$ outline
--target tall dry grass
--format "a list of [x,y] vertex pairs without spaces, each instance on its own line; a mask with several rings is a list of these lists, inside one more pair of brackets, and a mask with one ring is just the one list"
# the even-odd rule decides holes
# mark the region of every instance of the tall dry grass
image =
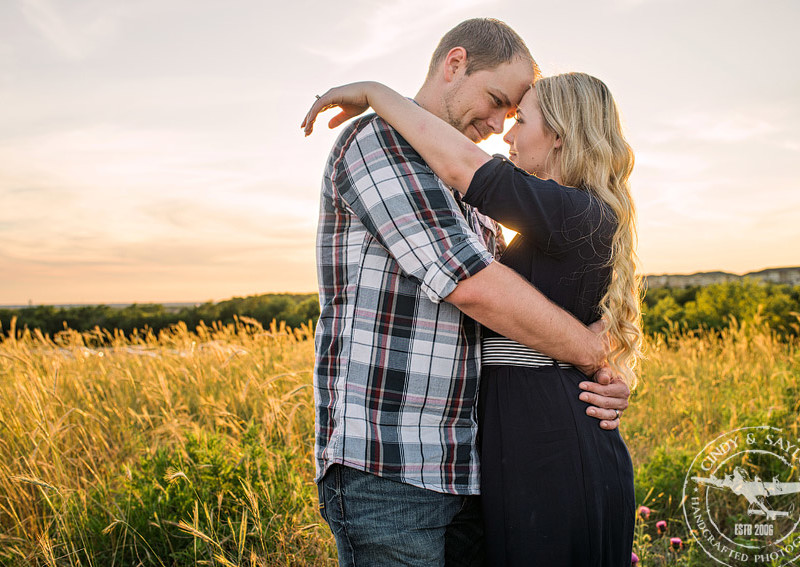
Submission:
[[709,441],[721,433],[740,427],[767,424],[788,428],[788,434],[797,436],[800,423],[800,345],[797,338],[779,336],[764,325],[738,324],[734,321],[731,327],[719,332],[675,332],[650,338],[646,346],[646,359],[641,369],[641,384],[631,397],[631,406],[626,412],[621,426],[636,464],[646,464],[658,450],[697,452]]
[[[747,426],[769,425],[783,429],[787,438],[800,439],[800,343],[796,337],[779,336],[763,323],[741,324],[732,319],[730,328],[717,332],[683,331],[673,328],[668,333],[651,337],[647,344],[647,358],[642,366],[640,386],[631,398],[631,406],[624,414],[620,427],[635,465],[637,503],[652,508],[649,520],[638,518],[636,547],[644,565],[709,565],[714,562],[694,545],[684,523],[681,501],[685,477],[692,461],[705,445],[723,433]],[[686,545],[679,553],[671,549],[667,542],[670,536],[680,536]],[[669,528],[667,534],[659,534],[655,527],[658,520],[667,520]],[[730,511],[730,517],[742,512],[742,507]]]
[[[182,325],[157,335],[145,332],[128,337],[99,330],[82,334],[66,330],[54,337],[16,330],[0,346],[0,562],[4,565],[90,566],[127,565],[330,565],[336,562],[331,534],[316,512],[316,490],[313,484],[313,393],[310,385],[313,348],[309,327],[294,332],[274,325],[268,330],[245,318],[230,326],[203,326],[191,332]],[[800,438],[800,353],[797,340],[783,340],[761,325],[735,325],[721,333],[678,333],[649,340],[640,385],[621,425],[636,466],[637,501],[654,509],[651,518],[638,524],[636,547],[645,565],[706,565],[710,559],[692,547],[679,513],[681,489],[688,462],[706,443],[724,431],[747,425],[770,424]],[[681,551],[670,550],[653,526],[658,519],[669,520],[670,535],[681,535],[688,545]]]
[[183,325],[159,334],[141,333],[129,338],[99,330],[82,334],[67,330],[52,338],[26,331],[14,333],[0,345],[0,562],[5,565],[163,565],[194,564],[223,565],[330,565],[332,541],[316,512],[316,491],[313,481],[313,400],[311,388],[313,349],[309,327],[292,332],[278,325],[266,330],[253,321],[239,320],[236,325],[201,327],[190,333]]

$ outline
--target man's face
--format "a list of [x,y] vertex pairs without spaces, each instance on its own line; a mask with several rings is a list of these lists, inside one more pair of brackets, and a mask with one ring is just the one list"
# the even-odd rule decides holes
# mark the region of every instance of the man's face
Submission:
[[478,142],[487,138],[493,133],[502,133],[505,119],[514,113],[518,104],[534,80],[534,73],[530,63],[515,57],[515,59],[492,69],[485,69],[466,75],[465,71],[460,70],[445,94],[444,101],[445,120],[473,141]]

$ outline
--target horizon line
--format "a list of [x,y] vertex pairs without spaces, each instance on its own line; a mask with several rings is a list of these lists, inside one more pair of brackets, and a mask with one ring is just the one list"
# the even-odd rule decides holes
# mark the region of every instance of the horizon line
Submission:
[[[69,307],[98,306],[102,305],[111,306],[152,305],[201,305],[207,303],[218,303],[238,298],[244,298],[263,295],[313,295],[319,292],[315,291],[288,291],[256,293],[248,295],[235,295],[222,299],[155,301],[119,301],[87,303],[77,302],[57,302],[35,303],[30,300],[26,303],[18,303],[0,304],[0,309],[8,309],[46,306],[55,307]],[[655,277],[678,276],[693,276],[714,273],[728,274],[742,277],[752,274],[756,274],[772,270],[787,270],[796,269],[800,270],[800,266],[781,266],[777,267],[770,267],[739,273],[722,270],[710,270],[687,273],[657,273],[645,274],[642,278]]]

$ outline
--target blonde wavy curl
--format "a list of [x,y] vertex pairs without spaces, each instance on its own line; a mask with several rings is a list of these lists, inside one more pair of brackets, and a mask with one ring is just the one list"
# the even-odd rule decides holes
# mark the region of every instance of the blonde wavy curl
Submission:
[[642,355],[641,298],[642,294],[641,277],[637,272],[638,258],[636,252],[637,238],[635,208],[630,189],[629,179],[634,166],[634,153],[624,137],[617,107],[608,87],[599,79],[583,73],[569,73],[540,79],[534,84],[544,119],[548,127],[562,139],[561,147],[550,155],[560,164],[561,184],[587,190],[609,206],[616,218],[617,227],[613,237],[610,261],[611,278],[608,288],[599,305],[612,346],[608,359],[610,366],[620,374],[631,390],[635,389],[637,378],[633,370]]

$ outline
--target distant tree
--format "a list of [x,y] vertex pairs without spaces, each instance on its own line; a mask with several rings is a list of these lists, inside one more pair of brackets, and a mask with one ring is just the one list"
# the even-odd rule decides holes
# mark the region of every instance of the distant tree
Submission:
[[668,294],[661,294],[660,299],[651,307],[643,306],[643,327],[646,332],[651,333],[659,333],[667,330],[670,322],[674,322],[678,323],[683,321],[685,316],[683,307],[679,305],[673,296]]
[[[226,324],[233,323],[235,317],[245,316],[256,320],[266,327],[274,320],[295,328],[310,321],[314,324],[319,316],[318,296],[314,294],[264,294],[245,297],[237,297],[217,303],[208,302],[192,307],[170,310],[159,304],[133,304],[120,309],[105,305],[71,307],[37,306],[0,310],[1,337],[9,332],[11,319],[17,317],[16,329],[37,328],[51,336],[67,327],[80,331],[88,331],[97,327],[110,330],[118,329],[127,334],[147,326],[156,332],[182,321],[192,330],[202,321],[209,325],[216,321]],[[731,315],[741,322],[762,321],[780,333],[800,335],[800,323],[796,314],[800,312],[800,286],[765,284],[755,279],[697,287],[648,289],[643,299],[643,324],[646,333],[667,333],[673,328],[721,330],[729,326]]]
[[699,290],[694,301],[687,302],[685,308],[685,315],[686,325],[690,328],[700,328],[721,329],[727,327],[731,316],[741,322],[752,322],[759,311],[759,306],[764,306],[767,296],[766,286],[750,279],[739,282],[730,282],[708,285]]
[[683,289],[660,288],[648,291],[643,304],[643,322],[646,333],[667,332],[671,322],[681,328],[720,330],[729,327],[732,317],[741,323],[763,322],[778,332],[796,335],[800,333],[796,312],[800,312],[800,286],[794,286],[766,283],[757,280],[745,279],[744,280]]
[[320,313],[319,301],[317,297],[311,297],[293,305],[291,312],[287,314],[285,319],[288,325],[296,328],[311,321],[313,326],[316,322]]

